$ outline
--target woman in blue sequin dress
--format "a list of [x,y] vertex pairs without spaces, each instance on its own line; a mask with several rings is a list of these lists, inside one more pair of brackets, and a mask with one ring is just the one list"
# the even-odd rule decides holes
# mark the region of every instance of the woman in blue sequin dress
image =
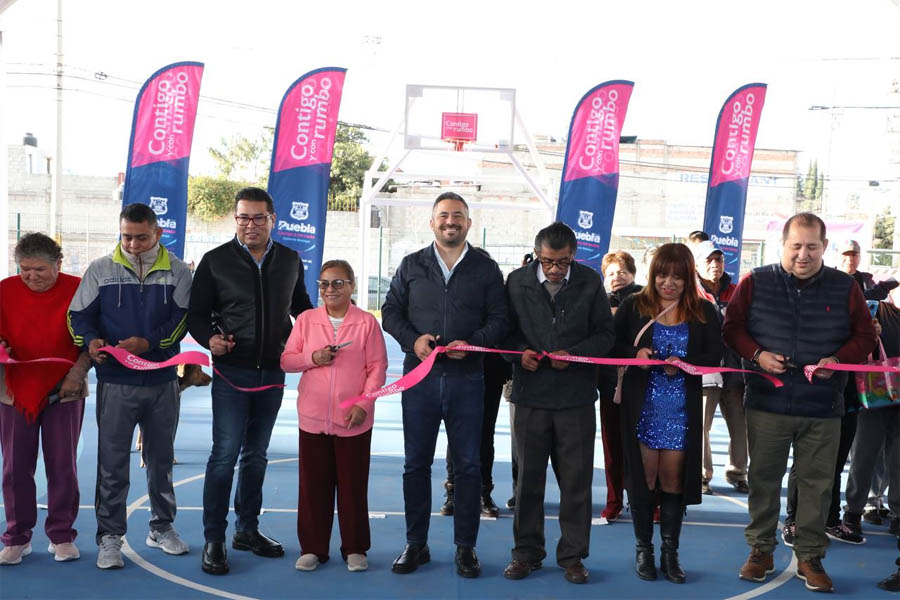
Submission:
[[[702,417],[702,385],[700,377],[688,375],[673,366],[647,368],[631,367],[625,373],[622,384],[622,430],[625,466],[625,482],[636,538],[636,571],[643,580],[657,578],[653,546],[653,510],[658,501],[660,507],[661,569],[668,580],[683,584],[685,576],[679,564],[677,552],[685,505],[701,503]],[[671,361],[677,359],[699,366],[719,366],[721,350],[721,335],[715,307],[698,295],[695,283],[694,259],[689,249],[682,244],[665,244],[659,248],[651,262],[648,285],[640,292],[627,299],[615,314],[617,356],[629,358],[654,358]]]

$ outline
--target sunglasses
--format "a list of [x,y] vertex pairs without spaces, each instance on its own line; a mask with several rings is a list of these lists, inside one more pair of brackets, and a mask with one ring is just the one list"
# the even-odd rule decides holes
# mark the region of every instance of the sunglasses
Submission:
[[333,280],[316,280],[317,285],[319,289],[324,291],[328,289],[329,285],[335,290],[339,290],[343,288],[346,284],[352,283],[352,281],[347,279],[337,279]]

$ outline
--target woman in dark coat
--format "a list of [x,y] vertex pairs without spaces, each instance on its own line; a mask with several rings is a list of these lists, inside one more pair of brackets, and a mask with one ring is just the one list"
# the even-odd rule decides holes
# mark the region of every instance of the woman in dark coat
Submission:
[[[691,376],[673,367],[630,368],[625,373],[622,385],[622,432],[625,468],[625,481],[636,537],[636,571],[642,579],[656,579],[653,544],[653,508],[659,495],[661,533],[661,570],[671,582],[684,583],[684,573],[678,563],[677,551],[685,505],[701,503],[702,417],[702,384],[700,376]],[[648,285],[640,292],[625,299],[615,315],[616,339],[615,354],[620,357],[673,359],[677,357],[697,366],[719,366],[721,357],[721,335],[715,307],[699,297],[694,281],[694,262],[690,250],[682,244],[665,244],[659,248],[650,266]],[[651,320],[655,321],[641,335],[636,345],[635,337]]]

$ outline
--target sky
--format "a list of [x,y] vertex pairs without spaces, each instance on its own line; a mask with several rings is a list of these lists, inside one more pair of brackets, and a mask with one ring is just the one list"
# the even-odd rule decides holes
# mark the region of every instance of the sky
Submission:
[[[275,111],[286,88],[304,72],[324,66],[348,67],[340,120],[390,130],[402,119],[405,84],[412,83],[516,88],[517,109],[532,134],[565,135],[576,102],[589,88],[608,79],[628,79],[636,82],[622,134],[689,145],[710,145],[719,108],[732,90],[748,82],[769,84],[756,148],[797,149],[826,168],[830,176],[867,179],[900,178],[896,156],[891,164],[886,133],[887,111],[862,107],[809,111],[810,106],[864,107],[900,105],[900,93],[890,93],[900,79],[900,0],[727,2],[698,0],[602,2],[493,2],[462,0],[451,3],[412,1],[391,2],[235,0],[63,0],[63,62],[66,66],[63,127],[63,167],[69,173],[111,175],[124,170],[134,102],[139,85],[161,66],[186,59],[206,63],[191,163],[191,174],[211,173],[215,166],[205,149],[234,134],[253,136],[275,123]],[[56,122],[55,76],[56,0],[18,0],[0,16],[7,87],[0,103],[4,118],[3,143],[19,144],[25,132],[35,133],[45,154],[55,154]],[[380,152],[388,137],[372,131],[372,153]]]

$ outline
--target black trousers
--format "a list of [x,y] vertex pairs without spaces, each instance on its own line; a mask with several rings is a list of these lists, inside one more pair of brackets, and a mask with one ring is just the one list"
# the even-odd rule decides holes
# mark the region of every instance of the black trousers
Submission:
[[513,426],[516,436],[519,469],[513,530],[515,543],[512,553],[512,559],[533,563],[540,562],[546,556],[544,530],[544,501],[548,459],[552,456],[557,467],[557,479],[561,496],[559,514],[561,536],[556,551],[557,564],[565,568],[588,556],[591,521],[591,488],[593,471],[594,441],[596,433],[596,411],[594,403],[568,409],[548,410],[516,405]]
[[[484,384],[484,410],[483,414],[480,449],[482,489],[489,492],[493,488],[492,473],[494,458],[494,441],[495,427],[502,395],[502,388],[507,378],[505,374],[496,374],[486,369]],[[454,483],[454,467],[448,443],[446,456],[447,482]]]

